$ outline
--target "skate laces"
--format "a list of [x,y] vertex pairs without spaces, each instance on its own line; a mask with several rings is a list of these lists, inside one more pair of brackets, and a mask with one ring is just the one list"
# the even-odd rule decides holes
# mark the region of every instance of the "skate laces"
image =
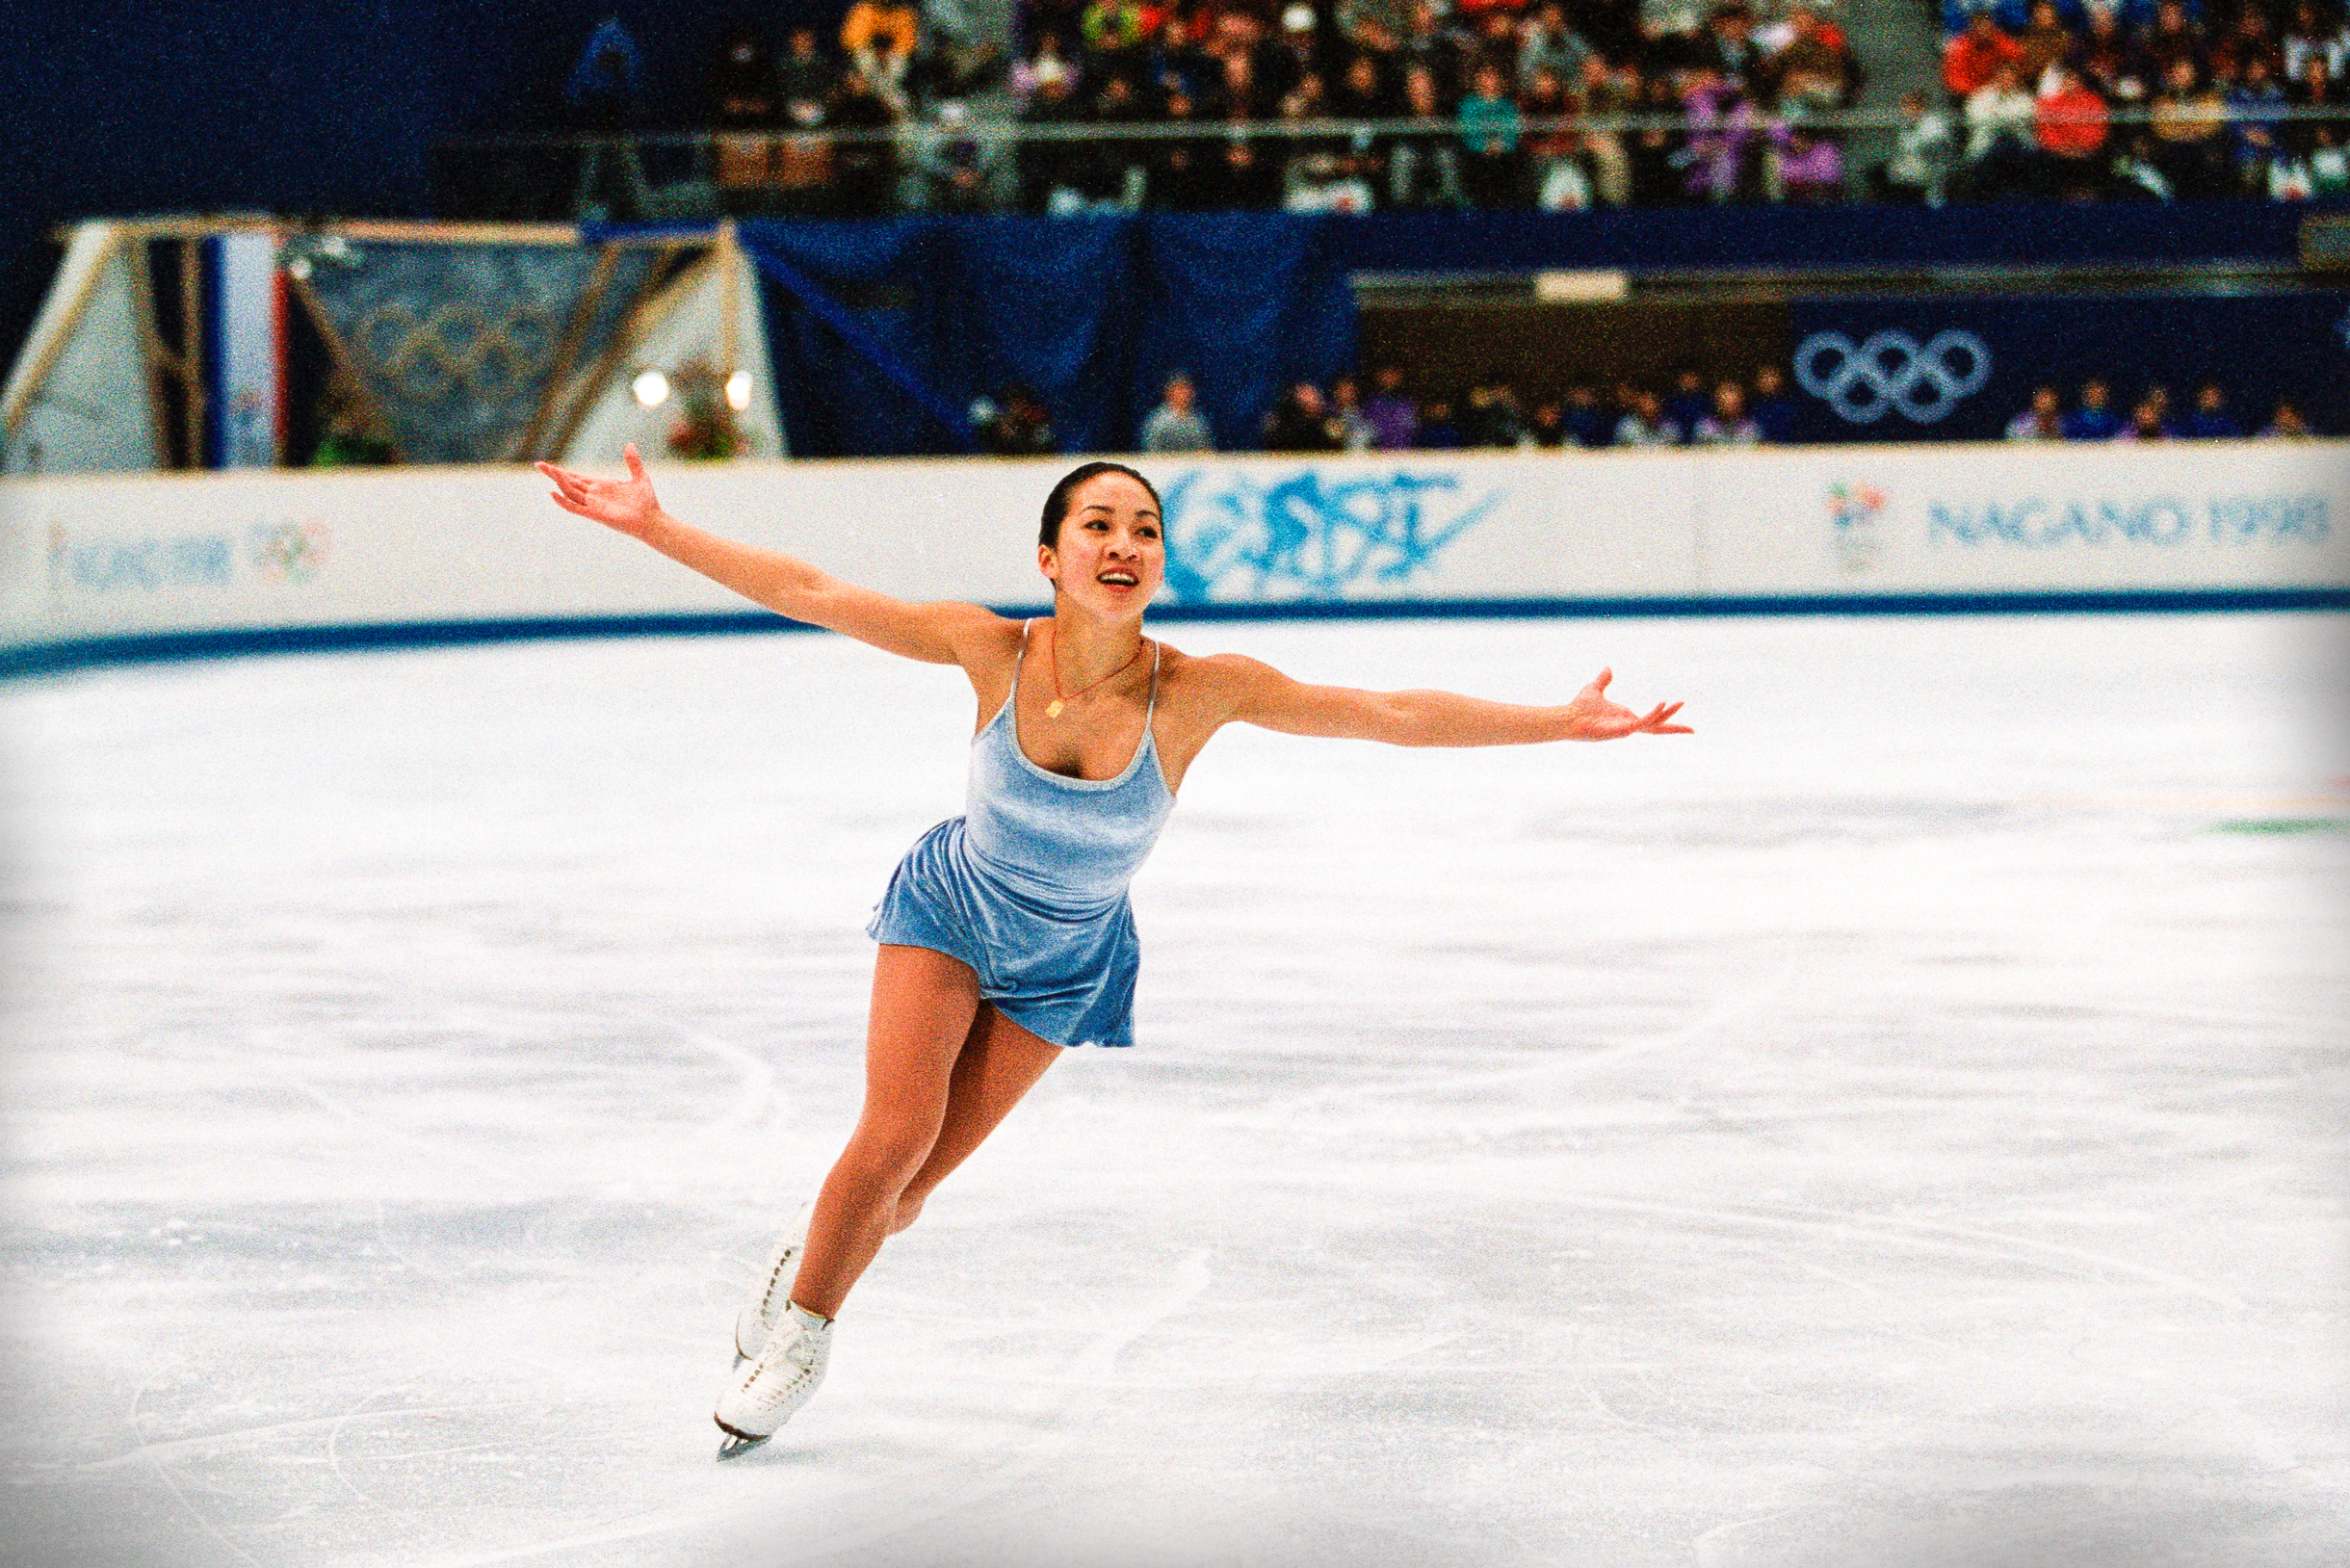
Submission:
[[745,1396],[757,1394],[763,1380],[770,1386],[760,1397],[770,1399],[788,1396],[796,1389],[822,1375],[830,1323],[787,1304],[786,1319],[790,1325],[789,1334],[778,1334],[754,1362],[741,1388]]

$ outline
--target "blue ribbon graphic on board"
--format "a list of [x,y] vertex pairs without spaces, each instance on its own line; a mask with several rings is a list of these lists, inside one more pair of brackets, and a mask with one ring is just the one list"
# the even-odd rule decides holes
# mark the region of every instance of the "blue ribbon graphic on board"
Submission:
[[1506,500],[1506,491],[1491,490],[1466,501],[1456,474],[1403,472],[1339,477],[1310,469],[1267,483],[1245,471],[1193,469],[1175,477],[1164,488],[1168,588],[1184,602],[1335,600],[1357,596],[1362,588],[1404,585],[1434,568],[1445,549]]

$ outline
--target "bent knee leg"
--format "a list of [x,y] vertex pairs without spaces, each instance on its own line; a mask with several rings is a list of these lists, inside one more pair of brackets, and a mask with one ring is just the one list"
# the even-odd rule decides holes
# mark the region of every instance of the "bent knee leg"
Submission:
[[939,1125],[933,1118],[861,1124],[839,1158],[838,1168],[877,1196],[897,1200],[922,1169],[938,1137]]

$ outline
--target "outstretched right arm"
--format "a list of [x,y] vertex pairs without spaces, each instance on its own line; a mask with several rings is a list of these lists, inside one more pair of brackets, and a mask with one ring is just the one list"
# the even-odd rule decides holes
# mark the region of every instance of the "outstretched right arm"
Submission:
[[627,480],[600,480],[542,462],[535,465],[556,486],[552,497],[561,508],[639,539],[745,598],[791,618],[835,631],[904,657],[934,664],[970,665],[1001,618],[980,607],[951,602],[910,603],[835,578],[796,558],[748,546],[681,522],[663,511],[634,445],[623,451],[629,473]]

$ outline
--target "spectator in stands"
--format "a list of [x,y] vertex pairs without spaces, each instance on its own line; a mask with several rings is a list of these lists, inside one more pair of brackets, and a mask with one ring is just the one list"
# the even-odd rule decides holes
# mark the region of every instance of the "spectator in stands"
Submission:
[[2032,187],[2036,170],[2036,123],[2039,112],[2035,100],[2021,90],[2017,66],[2005,63],[1995,69],[1991,81],[1967,98],[1968,139],[1965,170],[1968,196],[1975,199],[1997,198]]
[[1031,388],[1016,380],[1007,384],[1000,401],[977,400],[969,415],[979,449],[984,455],[1020,457],[1049,455],[1056,451],[1056,441],[1048,411]]
[[2242,426],[2229,411],[2224,387],[2216,379],[2206,379],[2197,384],[2194,395],[2194,405],[2181,424],[2180,434],[2190,439],[2241,439],[2246,433]]
[[710,123],[719,129],[757,129],[774,125],[782,116],[773,53],[758,27],[738,20],[722,29],[710,75]]
[[1881,200],[1942,206],[1957,152],[1956,137],[1946,116],[1929,107],[1923,93],[1914,91],[1903,95],[1900,104],[1901,124],[1896,132],[1893,154],[1869,171],[1871,191]]
[[1431,397],[1422,402],[1414,436],[1414,449],[1449,451],[1462,449],[1466,444],[1462,430],[1454,418],[1451,400],[1442,397]]
[[[1593,118],[1613,117],[1636,112],[1640,102],[1638,74],[1630,67],[1616,68],[1597,52],[1585,61],[1580,84],[1570,88],[1570,101],[1578,101],[1582,114]],[[1598,200],[1606,206],[1622,207],[1632,200],[1630,166],[1623,138],[1618,131],[1585,125],[1582,135],[1584,153]]]
[[[1087,176],[1083,144],[1066,139],[1022,139],[1016,154],[1025,210],[1033,213],[1057,213],[1082,210],[1087,198],[1081,189]],[[1082,123],[1084,110],[1076,95],[1078,78],[1075,70],[1054,64],[1034,72],[1033,92],[1021,118],[1027,126],[1049,130]],[[1040,51],[1039,63],[1052,59]]]
[[1707,447],[1752,446],[1760,444],[1763,438],[1761,427],[1747,412],[1744,390],[1736,379],[1723,379],[1714,388],[1711,408],[1695,424],[1690,444]]
[[[1572,126],[1530,132],[1528,142],[1536,207],[1544,211],[1583,210],[1596,204],[1597,189],[1592,163],[1580,128]],[[1528,120],[1573,120],[1578,108],[1557,73],[1547,66],[1537,68],[1522,104]]]
[[1145,454],[1205,453],[1215,451],[1212,429],[1195,406],[1195,388],[1187,374],[1178,371],[1167,378],[1160,405],[1146,417],[1138,436],[1138,449]]
[[2020,67],[2023,52],[2015,39],[2003,32],[1988,12],[1976,14],[1963,33],[1951,39],[1945,48],[1942,65],[1943,85],[1955,100],[1968,100],[1991,84],[2000,66]]
[[912,0],[853,0],[844,18],[839,38],[842,52],[895,113],[904,111],[906,79],[921,43],[921,13]]
[[2241,80],[2256,60],[2266,64],[2271,81],[2281,78],[2284,70],[2283,51],[2269,12],[2256,0],[2243,0],[2232,24],[2209,49],[2208,67],[2214,73]]
[[584,140],[571,211],[581,218],[626,222],[640,219],[651,204],[651,192],[635,143],[627,134],[636,118],[642,78],[641,55],[632,36],[615,15],[608,15],[596,26],[566,82],[565,96]]
[[1014,64],[1009,74],[1009,85],[1016,100],[1026,109],[1048,83],[1062,82],[1074,93],[1080,67],[1071,60],[1059,33],[1045,32],[1037,37],[1032,52],[1026,58]]
[[1744,91],[1758,87],[1764,57],[1753,37],[1751,12],[1737,0],[1731,0],[1714,8],[1706,29],[1696,35],[1680,68],[1691,71],[1709,71]]
[[2329,75],[2339,77],[2350,69],[2350,20],[2337,32],[2329,25],[2318,0],[2296,0],[2290,20],[2280,41],[2279,79],[2296,83],[2304,77],[2307,62],[2314,57],[2324,63]]
[[1766,444],[1791,444],[1795,439],[1798,414],[1793,400],[1787,395],[1784,371],[1777,365],[1765,363],[1755,371],[1751,413]]
[[2109,113],[2103,98],[2084,85],[2069,65],[2052,61],[2045,72],[2047,85],[2037,101],[2035,134],[2040,150],[2045,187],[2053,195],[2068,200],[2091,199],[2099,195],[2105,181],[2105,146],[2109,131]]
[[1267,453],[1339,452],[1345,448],[1345,430],[1329,407],[1319,388],[1308,380],[1299,380],[1293,384],[1266,415],[1261,430],[1261,446]]
[[2098,441],[2111,439],[2122,428],[2121,417],[2111,408],[2108,383],[2102,379],[2094,378],[2083,381],[2075,410],[2063,420],[2066,439],[2077,441]]
[[1500,66],[1488,61],[1475,65],[1471,75],[1472,91],[1462,98],[1457,113],[1461,186],[1471,204],[1481,210],[1520,205],[1519,193],[1525,177],[1525,160],[1522,148],[1522,118]]
[[1569,385],[1560,414],[1566,436],[1579,448],[1595,449],[1606,446],[1611,442],[1613,422],[1602,406],[1596,387],[1589,380],[1580,379]]
[[1566,425],[1564,411],[1558,402],[1547,399],[1538,403],[1528,419],[1527,434],[1532,448],[1542,450],[1557,450],[1576,445]]
[[1738,88],[1709,71],[1696,71],[1683,98],[1689,132],[1684,155],[1687,169],[1686,189],[1692,199],[1716,203],[1754,199],[1762,191],[1762,118],[1752,99]]
[[2146,34],[2145,46],[2153,66],[2153,80],[2158,83],[2169,82],[2176,67],[2183,63],[2191,66],[2193,79],[2201,81],[2208,74],[2208,49],[2203,30],[2190,16],[2183,0],[2159,0],[2154,25]]
[[784,118],[794,125],[810,129],[821,126],[840,79],[837,65],[821,48],[815,29],[796,25],[789,33],[786,55],[777,66],[777,88]]
[[1684,443],[1684,430],[1666,418],[1660,402],[1653,391],[1644,387],[1634,387],[1630,391],[1627,410],[1614,429],[1612,444],[1619,447],[1653,448],[1678,446]]
[[2217,92],[2200,78],[2194,61],[2181,57],[2173,59],[2150,106],[2149,158],[2178,199],[2203,199],[2222,195],[2229,188],[2229,135],[2225,104]]
[[1596,56],[1587,39],[1568,22],[1561,0],[1544,0],[1525,25],[1518,50],[1515,74],[1520,82],[1531,82],[1539,72],[1549,70],[1562,83],[1572,83],[1581,78],[1587,63]]
[[2028,406],[2011,419],[2005,429],[2005,438],[2011,441],[2056,441],[2066,438],[2059,395],[2053,383],[2043,383],[2033,388]]
[[1789,14],[1788,42],[1767,62],[1764,84],[1766,92],[1781,105],[1829,110],[1847,108],[1857,99],[1866,78],[1858,56],[1842,33],[1824,17],[1820,0],[1798,0]]
[[2149,391],[2133,407],[2129,421],[2112,438],[2121,442],[2148,442],[2173,439],[2173,432],[2167,423],[2165,413],[2167,399],[2156,389]]
[[2275,78],[2268,57],[2254,54],[2242,68],[2242,76],[2227,89],[2224,97],[2230,116],[2230,149],[2235,187],[2257,195],[2268,192],[2270,168],[2285,151],[2283,114],[2289,106],[2285,89]]
[[987,148],[972,135],[968,105],[958,99],[939,103],[937,118],[919,154],[917,169],[922,187],[922,199],[929,210],[975,215],[992,208],[995,172]]
[[1462,423],[1462,433],[1465,444],[1479,448],[1517,448],[1527,440],[1522,407],[1514,390],[1498,379],[1477,384],[1470,389],[1466,413]]
[[2018,36],[2018,65],[2021,79],[2027,89],[2044,94],[2048,89],[2043,75],[2050,66],[2069,58],[2077,44],[2076,35],[2062,20],[2054,0],[2032,0],[2029,25]]
[[1118,129],[1143,125],[1150,114],[1132,77],[1121,70],[1106,74],[1090,104],[1087,118],[1103,132],[1083,142],[1078,186],[1086,196],[1086,211],[1128,212],[1139,208],[1146,190],[1147,169],[1155,151],[1151,144],[1139,139],[1112,134]]
[[1293,155],[1285,166],[1282,209],[1293,213],[1368,213],[1374,207],[1374,196],[1369,182],[1356,173],[1343,155],[1323,148]]
[[[896,146],[885,138],[836,142],[832,148],[832,204],[838,215],[852,217],[878,216],[892,207],[897,176]],[[852,67],[845,73],[825,115],[828,127],[839,131],[871,133],[891,129],[899,116],[862,69]]]
[[917,101],[926,103],[969,99],[994,87],[1005,75],[1005,36],[997,26],[957,0],[925,0],[925,41],[914,62],[912,78]]
[[2312,433],[2296,405],[2288,399],[2281,401],[2276,405],[2270,422],[2259,431],[2259,438],[2266,439],[2302,440],[2311,438]]
[[[2287,86],[2288,101],[2292,107],[2311,116],[2320,111],[2334,111],[2350,119],[2350,80],[2329,73],[2322,57],[2313,56],[2305,61],[2300,75]],[[2330,127],[2337,132],[2333,144],[2339,145],[2342,120],[2311,118],[2296,121],[2293,132],[2305,155],[2316,149],[2316,131]]]
[[1401,367],[1384,362],[1373,368],[1371,395],[1364,403],[1363,414],[1373,432],[1372,446],[1379,451],[1409,450],[1415,443],[1418,422],[1418,406],[1407,391]]
[[1147,26],[1142,7],[1134,0],[1092,0],[1081,13],[1080,34],[1089,53],[1099,60],[1106,60],[1138,49],[1143,42]]
[[614,13],[609,13],[596,25],[565,83],[565,97],[587,129],[614,135],[632,123],[642,83],[643,71],[641,52],[632,35]]
[[[1399,208],[1436,207],[1455,209],[1465,204],[1458,152],[1450,136],[1433,131],[1412,131],[1396,136],[1388,151],[1391,205]],[[1425,63],[1409,65],[1404,73],[1405,116],[1413,120],[1442,119],[1435,70]]]
[[1644,65],[1652,73],[1669,73],[1690,68],[1694,62],[1697,44],[1696,36],[1705,19],[1705,9],[1699,0],[1639,0],[1638,24],[1642,41],[1640,52]]
[[1820,204],[1841,200],[1845,175],[1841,145],[1829,133],[1799,118],[1788,120],[1781,134],[1778,168],[1778,177],[1784,200],[1804,204]]
[[[1168,135],[1149,144],[1148,202],[1153,207],[1175,211],[1201,211],[1212,205],[1215,182],[1214,165],[1221,159],[1221,148],[1213,138],[1203,135]],[[1161,124],[1166,128],[1198,125],[1195,102],[1179,79],[1166,89],[1161,102]]]
[[2088,26],[2067,60],[2085,84],[2111,103],[2126,107],[2142,103],[2150,93],[2155,75],[2153,61],[2135,36],[2120,20],[2118,4],[2105,0],[2088,7]]
[[1681,117],[1681,104],[1669,80],[1658,76],[1646,84],[1647,101],[1640,106],[1646,118],[1642,127],[1632,132],[1626,148],[1631,199],[1634,204],[1661,206],[1685,203],[1691,200],[1686,170],[1689,158],[1688,132],[1668,122]]
[[1372,450],[1377,433],[1365,413],[1359,382],[1353,377],[1341,377],[1333,381],[1329,398],[1332,413],[1340,428],[1343,449],[1353,454]]
[[1680,432],[1678,438],[1684,443],[1690,438],[1697,425],[1710,411],[1711,404],[1703,372],[1694,364],[1684,362],[1675,367],[1670,389],[1661,400],[1662,417]]

